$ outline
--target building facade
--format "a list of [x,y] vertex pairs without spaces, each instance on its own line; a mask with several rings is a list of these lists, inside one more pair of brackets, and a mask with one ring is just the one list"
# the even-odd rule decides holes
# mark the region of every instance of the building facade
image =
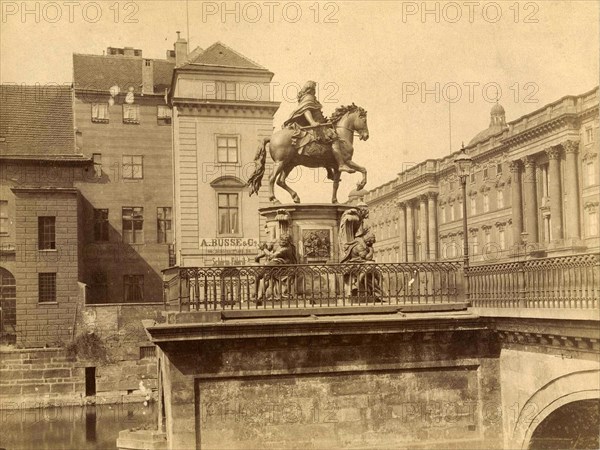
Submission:
[[81,279],[88,287],[88,303],[162,303],[162,285],[161,270],[169,266],[169,253],[173,240],[173,182],[171,158],[171,109],[166,103],[166,90],[170,82],[175,63],[173,51],[168,51],[165,60],[143,58],[141,49],[109,47],[104,55],[73,54],[74,104],[75,128],[82,138],[84,155],[93,160],[93,170],[86,183],[79,185],[83,200],[82,211],[85,226],[82,230],[84,271]]
[[427,261],[462,257],[464,241],[462,225],[463,202],[467,201],[468,237],[470,261],[476,263],[490,262],[524,256],[554,256],[599,250],[598,215],[599,194],[598,163],[598,87],[580,95],[566,96],[531,113],[507,123],[504,108],[496,103],[491,110],[489,127],[473,138],[465,148],[475,163],[467,180],[466,199],[462,198],[461,187],[454,166],[454,154],[440,159],[424,161],[399,174],[396,179],[370,191],[361,198],[371,207],[370,223],[377,237],[376,258],[381,262]]
[[262,229],[257,210],[262,205],[267,205],[265,191],[256,197],[249,197],[244,185],[254,169],[254,155],[262,139],[271,135],[273,130],[273,117],[280,104],[270,100],[269,86],[273,73],[218,41],[206,49],[197,48],[188,54],[187,42],[180,37],[175,45],[177,61],[169,94],[170,103],[173,109],[173,155],[175,190],[175,235],[176,263],[181,266],[234,265],[246,264],[254,259]]
[[72,90],[66,87],[8,86],[2,85],[0,89],[0,231],[1,333],[6,342],[16,342],[24,346],[44,345],[68,341],[74,328],[74,320],[77,307],[82,304],[85,295],[83,286],[80,282],[83,269],[81,247],[82,236],[80,211],[83,200],[76,185],[84,181],[92,161],[81,153],[80,144],[73,127]]

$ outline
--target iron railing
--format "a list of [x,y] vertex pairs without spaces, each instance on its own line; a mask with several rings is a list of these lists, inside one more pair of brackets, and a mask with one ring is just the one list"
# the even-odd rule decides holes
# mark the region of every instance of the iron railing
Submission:
[[469,280],[470,300],[474,307],[508,308],[558,308],[581,309],[598,309],[600,292],[600,253],[528,260],[469,267],[466,272]]
[[450,303],[464,300],[462,263],[454,261],[445,262],[338,264],[306,264],[271,266],[203,267],[174,267],[163,271],[164,287],[164,300],[169,309],[209,311],[207,310],[316,307],[391,304],[417,304]]

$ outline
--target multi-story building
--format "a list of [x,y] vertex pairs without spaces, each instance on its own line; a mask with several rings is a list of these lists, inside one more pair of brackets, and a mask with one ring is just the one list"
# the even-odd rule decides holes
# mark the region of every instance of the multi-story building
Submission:
[[271,100],[269,86],[273,73],[218,41],[205,50],[198,48],[188,54],[187,42],[180,38],[175,45],[176,66],[169,94],[170,103],[173,109],[173,155],[175,190],[175,235],[177,264],[190,266],[244,264],[255,256],[259,239],[263,231],[257,210],[267,200],[263,189],[258,197],[248,197],[244,184],[254,169],[253,160],[259,143],[273,132],[273,117],[280,104]]
[[76,185],[85,181],[92,162],[81,153],[81,142],[73,128],[72,92],[69,87],[1,85],[0,90],[0,276],[2,334],[24,346],[33,346],[68,341],[74,328],[75,314],[84,297],[83,285],[79,283],[83,269],[81,248],[82,234],[80,208],[84,201]]
[[88,287],[88,303],[149,303],[162,302],[162,285],[161,270],[169,266],[169,250],[172,243],[173,191],[171,137],[171,109],[166,102],[166,90],[170,83],[175,64],[174,51],[168,51],[165,60],[144,58],[138,49],[109,47],[104,55],[73,54],[74,106],[75,126],[84,143],[84,155],[93,160],[93,172],[88,181],[79,187],[83,197],[83,261],[84,267],[83,280]]
[[599,250],[598,215],[599,194],[598,163],[598,122],[599,89],[595,89],[580,95],[566,96],[531,113],[506,123],[504,108],[497,104],[492,107],[489,127],[476,135],[464,149],[474,159],[474,166],[467,181],[467,199],[462,198],[460,182],[457,178],[454,163],[455,154],[436,160],[427,160],[400,173],[396,179],[370,191],[362,198],[371,208],[371,225],[377,237],[377,261],[394,262],[459,258],[463,252],[462,202],[466,201],[471,262],[483,262],[526,255],[551,256]]

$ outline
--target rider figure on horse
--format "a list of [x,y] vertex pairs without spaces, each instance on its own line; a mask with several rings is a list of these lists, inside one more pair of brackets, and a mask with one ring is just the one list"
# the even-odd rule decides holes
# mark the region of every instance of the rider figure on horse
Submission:
[[316,97],[316,83],[313,81],[307,81],[298,95],[298,106],[289,119],[285,121],[282,128],[286,128],[294,130],[292,141],[293,145],[297,147],[298,154],[302,154],[303,147],[311,141],[314,140],[321,144],[331,144],[333,153],[339,167],[340,171],[353,173],[355,171],[345,164],[344,159],[340,152],[339,144],[337,141],[337,134],[325,117],[322,112],[322,106]]

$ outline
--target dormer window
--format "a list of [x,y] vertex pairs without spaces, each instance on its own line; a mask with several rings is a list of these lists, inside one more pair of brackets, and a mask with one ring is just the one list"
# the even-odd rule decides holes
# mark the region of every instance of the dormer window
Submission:
[[170,108],[168,106],[164,105],[158,105],[157,108],[157,121],[158,125],[166,125],[171,124],[171,117],[172,113]]
[[139,117],[139,105],[129,104],[123,104],[123,123],[128,124],[140,124]]
[[108,104],[104,103],[93,103],[92,106],[91,117],[91,121],[95,123],[109,123]]

